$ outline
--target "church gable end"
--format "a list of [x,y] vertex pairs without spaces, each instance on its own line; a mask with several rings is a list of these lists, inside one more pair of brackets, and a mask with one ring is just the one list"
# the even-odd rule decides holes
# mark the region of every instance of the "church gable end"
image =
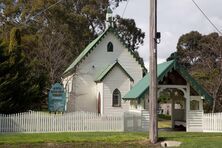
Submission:
[[[100,44],[104,42],[104,39],[110,32],[114,38],[114,40],[118,40],[122,45],[122,48],[126,48],[130,54],[137,62],[141,67],[143,69],[145,69],[144,65],[141,62],[140,64],[140,60],[139,60],[131,49],[128,49],[128,48],[124,41],[120,38],[118,34],[115,30],[114,28],[110,27],[107,30],[100,35],[87,46],[82,52],[74,61],[64,72],[63,74],[64,76],[65,77],[71,74],[72,72],[76,67],[78,65],[95,49],[97,49]],[[106,49],[105,49],[107,53],[111,53],[115,52],[115,44],[113,40],[111,40],[106,43]],[[102,58],[104,57],[99,57]]]

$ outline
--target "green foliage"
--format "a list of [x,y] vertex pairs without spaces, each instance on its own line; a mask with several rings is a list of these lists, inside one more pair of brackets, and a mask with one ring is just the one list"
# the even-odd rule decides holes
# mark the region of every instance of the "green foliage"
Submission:
[[176,60],[178,61],[178,57],[177,52],[175,52],[171,54],[167,59],[167,61]]
[[164,103],[168,103],[171,99],[171,92],[167,90],[163,90],[165,91],[160,92],[160,97],[159,95],[158,102],[161,103],[159,102]]
[[[21,54],[17,54],[25,57],[26,65],[30,66],[29,70],[32,77],[44,77],[46,85],[45,86],[41,80],[41,87],[42,93],[46,94],[52,83],[60,82],[62,74],[69,64],[80,54],[87,44],[89,44],[100,32],[105,30],[105,18],[108,5],[113,9],[118,8],[119,3],[126,0],[63,0],[55,5],[54,4],[59,0],[30,0],[26,1],[22,0],[16,1],[6,0],[0,0],[5,6],[3,9],[3,14],[0,14],[0,22],[5,26],[0,28],[0,39],[4,40],[9,46],[10,51],[15,49],[19,50],[22,49]],[[119,32],[132,50],[136,50],[143,42],[144,36],[145,36],[141,29],[137,28],[133,19],[123,19],[119,17],[115,20],[121,25],[117,26]],[[19,28],[19,31],[13,29],[13,27]],[[32,80],[34,85],[37,80]],[[143,63],[143,61],[140,57],[140,62]],[[20,35],[22,40],[18,40]],[[12,31],[10,36],[11,29]]]
[[143,44],[143,40],[145,37],[145,33],[140,29],[136,27],[136,24],[134,20],[133,19],[129,19],[121,18],[121,17],[117,15],[114,19],[114,27],[118,28],[117,29],[117,31],[121,38],[123,39],[130,49],[134,51],[134,50],[138,49],[139,45],[142,44]]
[[21,39],[20,30],[16,28],[12,28],[11,32],[10,33],[10,38],[9,53],[15,52],[12,50],[17,49],[17,50],[21,48],[19,47],[21,44]]
[[44,80],[45,82],[44,76],[38,76],[33,74],[32,67],[32,61],[28,61],[23,52],[20,45],[21,40],[20,35],[19,29],[13,28],[11,32],[11,38],[10,43],[9,52],[7,52],[7,47],[1,46],[1,56],[0,69],[1,73],[0,78],[0,113],[13,113],[17,112],[26,111],[29,109],[35,109],[34,105],[36,105],[41,102],[42,97],[44,97],[42,93],[42,89],[44,88]]
[[171,120],[171,116],[169,115],[162,114],[158,114],[158,118],[166,120]]
[[170,59],[177,59],[179,63],[180,63],[185,66],[194,77],[196,79],[208,90],[214,99],[214,101],[213,106],[207,106],[208,110],[211,108],[213,112],[216,111],[222,111],[222,75],[222,37],[221,35],[220,37],[218,33],[211,33],[207,35],[203,35],[196,31],[191,32],[183,35],[179,38],[177,46],[177,52],[172,54],[169,58]]
[[196,62],[196,58],[197,58],[199,54],[198,50],[200,49],[199,43],[202,37],[202,36],[199,32],[195,31],[193,31],[187,34],[182,35],[179,39],[178,43],[177,44],[177,54],[180,59],[179,58],[179,62],[187,67],[189,67]]

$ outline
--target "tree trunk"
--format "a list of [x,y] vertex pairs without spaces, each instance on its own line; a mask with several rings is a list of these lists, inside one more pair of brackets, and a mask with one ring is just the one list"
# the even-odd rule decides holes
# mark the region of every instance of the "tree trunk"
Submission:
[[215,100],[213,100],[212,113],[216,112],[215,111],[216,103],[217,98],[215,93],[213,95],[213,99]]

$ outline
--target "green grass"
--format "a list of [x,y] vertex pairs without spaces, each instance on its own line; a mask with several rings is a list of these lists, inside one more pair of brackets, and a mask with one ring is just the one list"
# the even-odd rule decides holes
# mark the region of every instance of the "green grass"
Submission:
[[[35,146],[40,147],[44,147],[48,144],[55,144],[59,147],[71,144],[80,144],[76,146],[83,146],[81,145],[87,146],[98,147],[98,145],[103,145],[104,147],[109,146],[114,146],[145,147],[149,146],[150,147],[159,147],[159,145],[152,145],[148,142],[147,137],[148,133],[138,133],[104,132],[96,132],[98,133],[92,132],[94,133],[57,133],[35,134],[0,134],[0,146],[11,146],[11,147],[20,145],[25,144],[29,147]],[[197,133],[175,132],[164,132],[160,131],[159,134],[160,140],[170,140],[181,141],[182,143],[181,147],[187,148],[191,148],[195,147],[199,148],[220,148],[222,145],[222,133]],[[69,146],[73,148],[73,145]]]
[[179,141],[183,143],[181,146],[181,147],[186,148],[221,148],[222,146],[222,133],[195,133],[177,132],[161,132],[160,135],[164,140],[172,140]]
[[158,116],[158,128],[171,128],[172,123],[171,122],[171,116],[170,115],[160,114]]
[[96,141],[115,143],[127,141],[140,140],[145,140],[146,136],[142,133],[131,133],[111,132],[96,132],[98,133],[92,132],[84,132],[78,133],[72,132],[74,133],[49,133],[29,134],[0,134],[0,144],[8,144],[27,143],[51,143],[56,142],[60,143],[77,142],[98,142]]
[[172,127],[171,124],[172,126],[171,120],[162,120],[158,121],[158,128],[171,128]]

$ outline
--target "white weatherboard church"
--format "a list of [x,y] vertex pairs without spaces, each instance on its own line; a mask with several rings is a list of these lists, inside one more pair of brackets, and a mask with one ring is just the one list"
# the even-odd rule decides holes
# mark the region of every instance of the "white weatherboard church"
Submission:
[[[108,21],[112,15],[111,10],[108,10],[107,16],[107,29],[87,46],[82,52],[65,71],[63,77],[63,85],[68,92],[67,107],[68,112],[80,111],[95,112],[103,115],[107,114],[122,113],[129,110],[140,111],[148,108],[148,93],[150,76],[148,72],[143,78],[143,73],[144,67],[135,56],[133,51],[127,48],[127,47],[121,39],[118,34],[112,26],[112,22]],[[212,97],[192,77],[177,61],[173,60],[157,65],[158,95],[159,96],[161,92],[170,89],[171,95],[171,111],[172,115],[171,119],[172,123],[172,129],[176,126],[185,126],[187,131],[203,131],[203,101],[212,101]],[[181,108],[177,109],[176,104],[180,104]]]
[[[63,79],[63,83],[69,93],[67,108],[68,112],[76,111],[80,111],[97,112],[103,114],[117,113],[126,111],[130,109],[130,102],[122,100],[122,98],[143,76],[143,71],[144,67],[137,61],[139,61],[131,50],[127,48],[115,31],[114,27],[111,27],[111,23],[107,21],[107,29],[87,46],[83,51],[67,69],[64,73]],[[112,17],[112,13],[110,9],[106,16],[108,21]]]

